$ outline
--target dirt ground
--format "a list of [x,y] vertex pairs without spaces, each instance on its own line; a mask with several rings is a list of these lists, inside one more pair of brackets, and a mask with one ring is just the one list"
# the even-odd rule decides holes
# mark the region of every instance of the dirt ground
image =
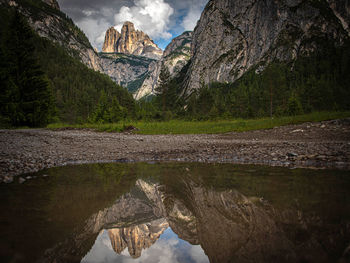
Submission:
[[45,168],[80,163],[126,161],[170,161],[193,162],[239,163],[260,164],[276,166],[318,168],[333,168],[350,170],[350,119],[344,119],[314,123],[306,123],[298,125],[290,125],[267,130],[253,131],[241,133],[230,133],[215,135],[142,135],[122,133],[103,133],[90,130],[60,130],[54,131],[45,129],[19,130],[0,130],[0,182],[11,182],[16,175],[38,171]]

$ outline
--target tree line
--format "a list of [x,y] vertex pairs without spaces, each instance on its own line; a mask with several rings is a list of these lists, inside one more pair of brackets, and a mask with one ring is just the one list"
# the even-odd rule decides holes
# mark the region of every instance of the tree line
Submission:
[[263,72],[258,72],[256,67],[245,73],[240,79],[233,83],[218,83],[202,84],[201,88],[187,95],[183,88],[186,74],[186,67],[176,78],[171,78],[167,69],[163,67],[161,71],[159,85],[154,98],[141,102],[143,109],[142,118],[164,119],[175,118],[184,118],[188,120],[199,120],[237,118],[253,118],[295,115],[317,111],[331,111],[350,110],[350,42],[345,43],[340,47],[336,47],[330,41],[321,40],[320,48],[310,55],[302,57],[290,62],[274,61],[264,68]]

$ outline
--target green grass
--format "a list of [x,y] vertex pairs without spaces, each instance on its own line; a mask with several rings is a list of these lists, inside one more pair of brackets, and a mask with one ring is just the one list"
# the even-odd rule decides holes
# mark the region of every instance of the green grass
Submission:
[[98,131],[109,132],[122,132],[127,126],[131,125],[139,129],[133,133],[144,134],[210,134],[232,132],[241,132],[253,130],[268,129],[280,126],[292,124],[297,124],[307,122],[315,122],[334,119],[338,119],[350,117],[350,112],[314,112],[314,113],[296,116],[272,118],[251,119],[247,120],[242,119],[230,120],[206,121],[194,121],[174,120],[163,122],[156,122],[136,121],[124,122],[109,124],[86,124],[74,125],[58,123],[48,125],[47,128],[52,129],[69,128],[94,129]]

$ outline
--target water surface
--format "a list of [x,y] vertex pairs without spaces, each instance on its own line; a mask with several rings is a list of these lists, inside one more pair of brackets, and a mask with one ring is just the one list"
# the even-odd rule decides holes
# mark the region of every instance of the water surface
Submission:
[[221,164],[203,164],[169,163],[151,164],[139,163],[135,164],[92,164],[49,169],[33,175],[35,179],[28,180],[22,184],[0,185],[0,262],[7,262],[348,262],[350,253],[350,175],[348,171],[315,170],[275,168],[260,166]]

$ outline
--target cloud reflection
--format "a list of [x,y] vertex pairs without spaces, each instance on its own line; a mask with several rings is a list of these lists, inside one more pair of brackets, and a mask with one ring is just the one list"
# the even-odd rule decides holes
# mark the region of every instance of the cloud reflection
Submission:
[[128,249],[126,249],[119,255],[113,250],[107,230],[101,231],[93,246],[87,255],[82,259],[82,263],[104,262],[107,263],[117,262],[128,263],[158,263],[156,262],[163,263],[190,262],[196,263],[209,262],[208,258],[204,252],[200,245],[193,245],[181,239],[174,233],[170,227],[160,236],[158,241],[148,249],[144,250],[139,258],[134,259],[129,254]]

